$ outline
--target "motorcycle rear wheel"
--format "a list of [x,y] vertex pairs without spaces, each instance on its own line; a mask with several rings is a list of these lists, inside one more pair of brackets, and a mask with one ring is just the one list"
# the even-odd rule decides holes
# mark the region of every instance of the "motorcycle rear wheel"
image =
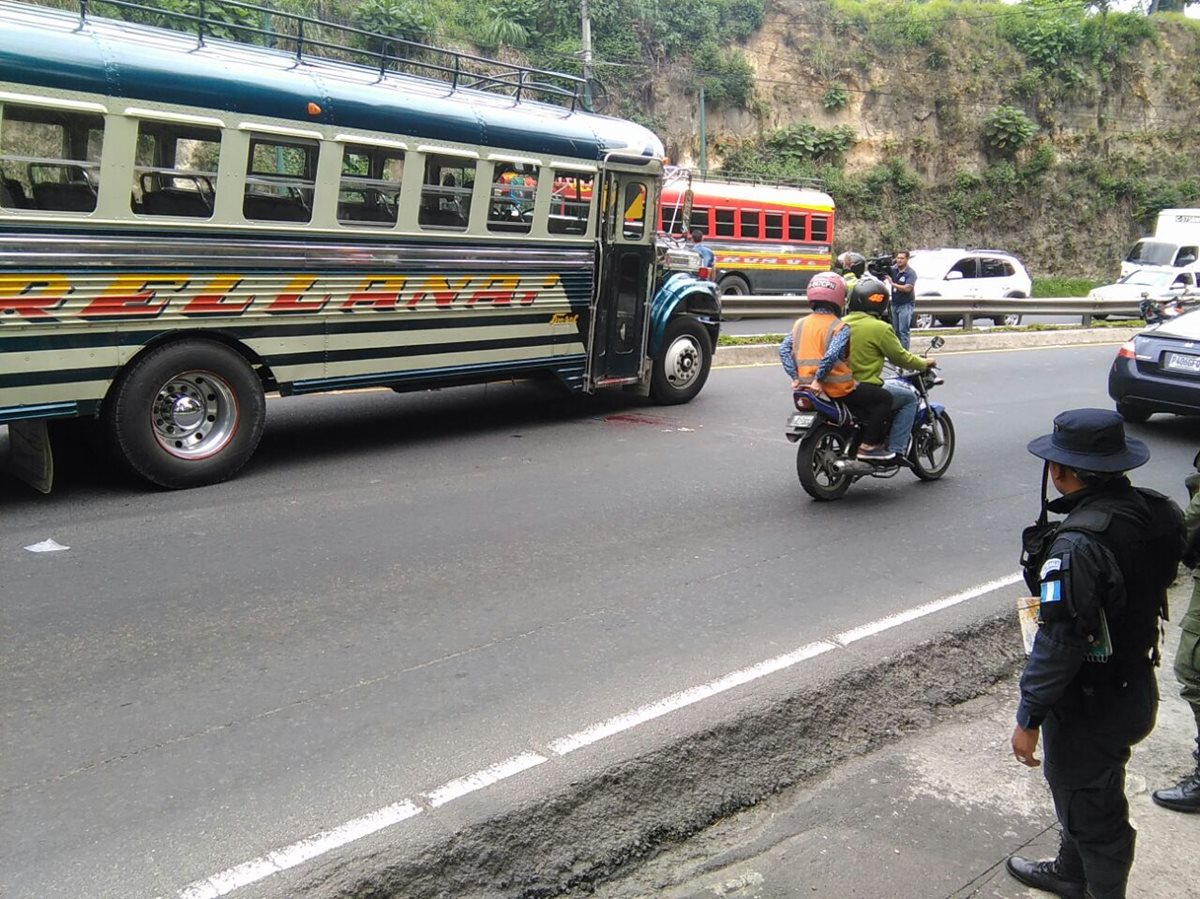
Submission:
[[955,449],[955,433],[952,421],[946,411],[934,416],[931,430],[927,431],[923,429],[918,431],[908,458],[917,477],[924,481],[932,481],[940,478],[949,469]]
[[838,470],[834,463],[843,457],[847,447],[847,439],[844,433],[832,425],[825,423],[817,426],[811,434],[799,443],[797,458],[797,470],[800,482],[805,492],[818,501],[829,501],[838,499],[846,493],[854,478],[849,474]]

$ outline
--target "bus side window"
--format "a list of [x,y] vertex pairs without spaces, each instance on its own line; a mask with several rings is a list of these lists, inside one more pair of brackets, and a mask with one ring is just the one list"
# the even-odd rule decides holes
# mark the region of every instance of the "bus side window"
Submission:
[[622,237],[629,240],[638,240],[646,235],[647,196],[646,185],[639,183],[628,183],[625,192]]
[[822,215],[812,215],[810,221],[811,233],[809,238],[814,242],[828,242],[829,238],[829,217]]
[[532,227],[532,216],[538,181],[538,167],[534,164],[505,162],[495,165],[489,201],[487,230],[521,233],[529,233]]
[[349,225],[388,226],[394,225],[397,219],[405,156],[404,151],[361,145],[346,144],[344,148],[337,209],[338,222]]
[[559,171],[554,179],[550,218],[547,224],[548,233],[559,234],[581,235],[588,233],[588,223],[594,186],[594,174]]
[[142,215],[209,218],[213,215],[221,135],[219,130],[164,122],[143,121],[139,123],[131,201],[131,210]]
[[5,104],[0,122],[0,205],[5,208],[90,213],[96,208],[104,123],[100,115],[55,109]]
[[425,229],[465,231],[467,227],[472,194],[474,189],[476,164],[474,160],[453,156],[430,155],[425,160],[425,176],[422,188],[418,224]]
[[767,212],[764,214],[765,224],[765,235],[767,240],[783,240],[783,226],[784,214],[775,212]]
[[758,239],[760,236],[760,210],[740,210],[740,236],[745,239]]
[[691,229],[700,229],[705,236],[709,235],[710,221],[710,211],[709,207],[703,206],[693,206],[691,218]]
[[262,137],[251,139],[242,214],[249,220],[307,222],[312,218],[312,202],[319,145],[314,141]]
[[790,213],[788,216],[788,241],[803,242],[807,240],[807,215],[799,213]]
[[734,236],[735,230],[735,210],[731,208],[717,208],[715,211],[715,236],[726,237],[730,237]]

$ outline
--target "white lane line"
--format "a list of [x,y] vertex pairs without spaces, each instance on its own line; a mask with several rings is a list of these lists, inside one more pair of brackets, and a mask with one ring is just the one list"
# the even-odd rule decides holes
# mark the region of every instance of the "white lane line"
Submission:
[[687,689],[589,727],[574,734],[557,739],[548,744],[550,749],[558,755],[564,755],[605,738],[630,729],[668,713],[786,668],[836,648],[834,643],[820,641],[801,647],[794,651],[733,672],[711,682]]
[[840,633],[833,638],[837,643],[844,646],[856,641],[875,635],[902,624],[981,596],[1003,587],[1018,583],[1024,577],[1020,572],[1003,578],[996,579],[961,592],[866,624]]
[[[679,709],[899,625],[1019,582],[1023,575],[1016,573],[841,633],[828,640],[817,641],[743,669],[737,670],[705,684],[685,690],[550,742],[549,749],[561,756]],[[183,887],[176,895],[176,899],[216,899],[239,888],[261,880],[422,813],[422,808],[413,801],[406,799],[330,829]],[[526,752],[455,779],[418,797],[435,808],[551,760],[535,752]]]
[[536,753],[528,752],[502,761],[468,775],[452,780],[427,793],[423,794],[421,798],[428,802],[431,807],[436,808],[456,799],[548,761],[546,757]]
[[188,885],[178,893],[178,899],[215,899],[243,886],[259,881],[421,813],[421,808],[410,800],[403,800],[343,824],[331,830],[318,833],[288,846]]

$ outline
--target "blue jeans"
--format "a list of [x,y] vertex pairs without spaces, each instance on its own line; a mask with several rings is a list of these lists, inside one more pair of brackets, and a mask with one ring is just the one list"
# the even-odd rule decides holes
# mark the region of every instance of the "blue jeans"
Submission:
[[910,349],[910,329],[914,306],[914,303],[897,304],[893,303],[891,310],[891,319],[893,328],[902,346],[906,349]]
[[907,452],[909,438],[913,427],[917,411],[918,395],[915,389],[907,382],[899,378],[890,378],[883,381],[883,386],[892,396],[893,419],[887,448],[898,455],[902,456]]

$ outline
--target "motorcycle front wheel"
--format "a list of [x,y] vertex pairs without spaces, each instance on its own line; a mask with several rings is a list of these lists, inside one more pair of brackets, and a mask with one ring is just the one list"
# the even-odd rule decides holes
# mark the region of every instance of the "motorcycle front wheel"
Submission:
[[951,419],[945,411],[934,416],[932,424],[929,428],[920,428],[915,435],[909,459],[915,474],[920,480],[931,481],[940,478],[950,466],[955,448],[955,432]]
[[797,469],[800,482],[805,492],[815,499],[821,501],[836,500],[845,494],[853,480],[851,475],[837,469],[835,463],[844,457],[847,445],[847,439],[844,433],[828,423],[818,425],[798,446]]

